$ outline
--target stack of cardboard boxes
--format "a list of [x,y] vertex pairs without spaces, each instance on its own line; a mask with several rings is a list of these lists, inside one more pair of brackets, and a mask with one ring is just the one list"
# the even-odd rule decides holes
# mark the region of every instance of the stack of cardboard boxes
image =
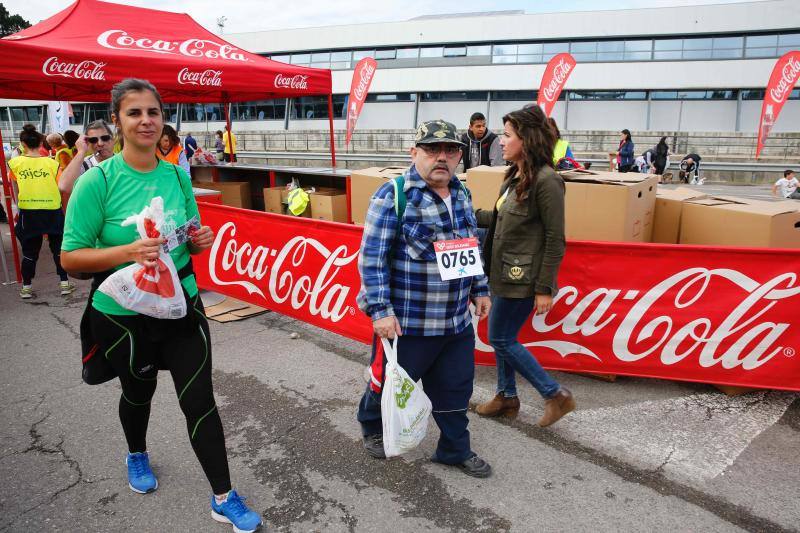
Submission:
[[[315,187],[307,189],[309,196],[309,203],[304,212],[298,216],[307,218],[346,223],[347,219],[347,200],[345,191],[328,187]],[[286,187],[271,187],[263,189],[265,211],[277,214],[288,214],[287,206],[289,191]]]
[[[658,188],[659,176],[633,173],[582,171],[560,172],[565,181],[566,238],[576,240],[715,245],[749,247],[800,248],[800,201],[767,202],[731,197],[711,197],[700,191],[687,188],[668,189]],[[351,176],[351,203],[353,223],[363,224],[370,199],[381,185],[403,173],[407,167],[373,167],[353,172]],[[474,209],[493,209],[507,168],[479,166],[457,177],[464,180],[472,195]]]

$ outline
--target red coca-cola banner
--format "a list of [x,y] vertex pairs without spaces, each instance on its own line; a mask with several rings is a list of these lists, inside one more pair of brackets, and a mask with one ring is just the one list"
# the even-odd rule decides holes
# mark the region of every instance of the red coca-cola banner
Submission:
[[777,60],[770,77],[764,96],[759,123],[756,157],[757,159],[784,104],[789,97],[800,76],[800,51],[790,51]]
[[369,90],[373,78],[377,68],[377,62],[371,57],[365,57],[359,61],[354,70],[348,102],[347,117],[346,146],[349,145],[355,127]]
[[549,118],[553,109],[568,78],[576,65],[576,61],[572,55],[568,53],[562,53],[553,57],[548,63],[541,81],[537,99],[537,103]]
[[[651,244],[570,242],[559,275],[560,290],[550,313],[528,317],[519,337],[546,368],[569,371],[593,372],[800,391],[800,314],[800,250],[741,249]],[[355,300],[360,284],[356,261],[362,230],[355,226],[200,204],[203,221],[217,231],[214,246],[194,263],[200,286],[260,305],[368,344],[372,333],[370,320],[357,309]],[[494,365],[494,354],[488,343],[486,320],[478,323],[475,355],[477,364]]]

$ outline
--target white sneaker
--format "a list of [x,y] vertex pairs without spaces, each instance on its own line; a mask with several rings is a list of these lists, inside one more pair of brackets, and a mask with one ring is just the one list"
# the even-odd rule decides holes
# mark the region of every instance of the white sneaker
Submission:
[[66,296],[70,294],[76,290],[76,286],[72,283],[68,281],[64,282],[60,282],[60,293],[62,296]]

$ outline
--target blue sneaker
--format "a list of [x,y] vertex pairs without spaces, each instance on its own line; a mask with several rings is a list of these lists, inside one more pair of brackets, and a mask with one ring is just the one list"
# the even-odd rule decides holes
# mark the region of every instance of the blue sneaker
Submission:
[[262,520],[259,514],[249,509],[244,503],[244,499],[237,494],[235,490],[231,490],[228,494],[227,500],[221,504],[217,504],[214,495],[211,496],[211,512],[213,520],[223,523],[229,523],[233,525],[233,531],[236,533],[250,533],[257,530],[262,525]]
[[151,469],[147,452],[140,452],[136,453],[128,453],[126,460],[128,473],[129,487],[136,493],[144,494],[155,491],[158,486],[157,480]]

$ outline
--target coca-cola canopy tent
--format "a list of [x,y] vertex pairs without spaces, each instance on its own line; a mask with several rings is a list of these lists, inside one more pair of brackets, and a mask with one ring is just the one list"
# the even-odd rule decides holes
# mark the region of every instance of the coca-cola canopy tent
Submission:
[[111,87],[124,78],[137,77],[148,79],[157,87],[164,100],[170,102],[227,102],[331,94],[331,74],[329,70],[300,67],[273,61],[238,48],[205,29],[187,15],[90,0],[78,0],[61,12],[29,28],[0,40],[0,98],[99,102],[108,101]]

